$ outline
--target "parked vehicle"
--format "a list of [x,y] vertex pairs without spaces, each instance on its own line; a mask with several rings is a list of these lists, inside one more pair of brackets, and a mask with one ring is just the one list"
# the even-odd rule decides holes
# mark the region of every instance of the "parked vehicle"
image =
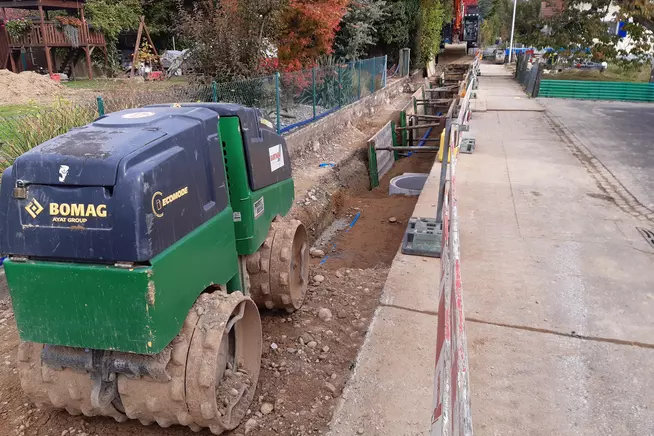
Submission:
[[601,72],[605,71],[609,65],[605,62],[601,62],[601,63],[589,61],[579,61],[575,63],[574,67],[578,69],[594,70],[598,70]]
[[505,50],[501,48],[497,48],[494,52],[494,62],[497,64],[503,64],[505,61]]

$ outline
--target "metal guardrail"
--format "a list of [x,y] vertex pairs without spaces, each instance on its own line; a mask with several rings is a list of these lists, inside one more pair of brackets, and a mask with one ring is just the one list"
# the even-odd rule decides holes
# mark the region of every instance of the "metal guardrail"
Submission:
[[[469,383],[469,372],[460,262],[459,226],[456,187],[456,174],[457,154],[453,151],[448,161],[450,147],[459,148],[461,140],[460,131],[467,130],[464,126],[469,122],[470,106],[470,99],[476,86],[478,67],[477,58],[466,78],[465,94],[460,101],[459,112],[455,121],[451,120],[446,131],[447,139],[444,144],[438,211],[442,231],[441,276],[439,291],[438,322],[435,367],[433,409],[430,436],[472,436],[473,432]],[[449,168],[449,180],[446,178]]]

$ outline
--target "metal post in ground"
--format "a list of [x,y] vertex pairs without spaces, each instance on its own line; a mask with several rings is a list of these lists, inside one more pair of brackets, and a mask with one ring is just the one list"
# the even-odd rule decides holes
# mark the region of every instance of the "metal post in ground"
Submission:
[[104,102],[102,96],[98,96],[97,99],[97,103],[98,113],[100,117],[105,115],[105,107]]
[[218,102],[217,83],[214,81],[213,80],[211,85],[212,89],[212,101],[214,102]]
[[313,119],[317,118],[316,117],[316,71],[314,66],[312,69],[312,99]]
[[513,43],[515,26],[516,11],[517,5],[517,0],[514,0],[513,12],[512,25],[510,39],[509,54],[508,61],[509,65],[511,63],[513,47]]
[[357,100],[359,100],[361,97],[361,62],[359,59],[358,64],[358,96]]
[[338,107],[340,108],[342,105],[342,88],[341,77],[342,79],[341,73],[341,69],[340,65],[337,65],[337,72],[338,78],[337,76],[338,86]]
[[373,94],[374,93],[376,88],[375,84],[376,80],[376,58],[373,58],[372,61],[373,65],[372,70],[372,75],[371,90],[371,94]]
[[382,87],[385,88],[387,84],[387,77],[388,59],[386,54],[384,57],[384,65],[382,81],[383,84]]
[[276,129],[278,134],[282,133],[281,132],[281,126],[280,113],[281,109],[280,94],[280,73],[276,71],[275,76],[276,101]]
[[[397,141],[397,137],[396,126],[394,121],[391,121],[392,142],[392,147],[394,148],[398,146]],[[399,158],[398,152],[394,150],[394,159],[396,162]]]
[[445,194],[446,183],[449,160],[451,127],[452,120],[447,118],[446,125],[446,131],[444,136],[443,153],[443,160],[441,166],[439,192],[436,217],[437,223],[442,223],[442,213]]

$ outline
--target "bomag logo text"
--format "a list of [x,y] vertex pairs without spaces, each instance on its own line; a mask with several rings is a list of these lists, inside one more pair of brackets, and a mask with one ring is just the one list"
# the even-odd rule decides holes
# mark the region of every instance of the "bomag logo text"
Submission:
[[103,204],[98,205],[88,204],[49,203],[49,212],[53,222],[84,223],[88,221],[88,218],[107,218],[107,206]]

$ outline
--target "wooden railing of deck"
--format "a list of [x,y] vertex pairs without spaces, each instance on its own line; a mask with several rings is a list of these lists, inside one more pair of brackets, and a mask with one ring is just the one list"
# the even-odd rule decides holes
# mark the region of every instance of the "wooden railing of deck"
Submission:
[[[44,35],[42,34],[40,24],[35,22],[30,32],[18,38],[13,38],[9,35],[9,45],[13,47],[24,47],[43,46],[47,45],[53,47],[70,47],[71,43],[66,37],[64,33],[58,29],[56,25],[52,22],[46,22],[44,25]],[[79,43],[81,46],[92,45],[105,45],[105,39],[102,33],[91,31],[87,25],[84,25],[79,28]]]

